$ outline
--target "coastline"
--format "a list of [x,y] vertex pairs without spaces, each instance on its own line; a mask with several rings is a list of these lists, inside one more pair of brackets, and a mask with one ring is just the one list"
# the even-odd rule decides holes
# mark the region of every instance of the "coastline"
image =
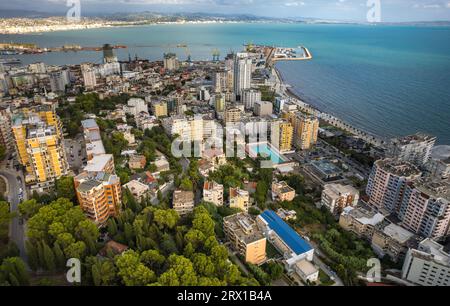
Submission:
[[[377,147],[384,148],[388,140],[381,137],[372,133],[365,131],[331,114],[324,112],[317,107],[311,104],[304,102],[304,99],[299,95],[289,88],[288,85],[282,75],[282,72],[274,65],[273,69],[275,73],[277,81],[276,82],[280,90],[281,94],[286,96],[293,100],[300,108],[302,110],[315,115],[320,119],[335,127],[336,127],[364,140],[369,143]],[[284,87],[284,92],[280,89]]]

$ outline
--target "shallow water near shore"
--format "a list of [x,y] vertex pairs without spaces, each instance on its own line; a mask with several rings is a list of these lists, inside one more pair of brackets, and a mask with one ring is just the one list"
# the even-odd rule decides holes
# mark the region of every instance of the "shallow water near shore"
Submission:
[[[84,46],[100,46],[104,43],[127,45],[128,49],[115,50],[120,60],[126,60],[129,55],[155,60],[161,59],[164,52],[173,51],[183,60],[190,51],[193,60],[212,59],[212,50],[216,48],[221,51],[221,57],[232,50],[239,51],[244,43],[250,43],[295,47],[301,45],[308,47],[314,57],[312,61],[282,62],[277,65],[285,81],[292,86],[292,91],[301,96],[303,100],[350,123],[355,126],[380,136],[390,137],[422,131],[437,135],[439,144],[450,144],[450,27],[404,26],[323,25],[279,24],[208,24],[204,25],[156,25],[43,33],[39,35],[0,35],[0,42],[11,42],[36,43],[41,47],[59,47],[65,44],[78,44]],[[10,56],[22,59],[23,64],[39,61],[59,65],[101,61],[101,52],[62,52],[39,55]],[[176,47],[177,43],[189,45],[189,51]]]

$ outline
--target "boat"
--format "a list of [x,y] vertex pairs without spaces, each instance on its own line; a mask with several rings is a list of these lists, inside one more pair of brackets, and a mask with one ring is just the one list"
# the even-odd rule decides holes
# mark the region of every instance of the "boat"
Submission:
[[0,64],[9,65],[14,65],[21,64],[21,60],[13,58],[9,58],[11,59],[0,59]]

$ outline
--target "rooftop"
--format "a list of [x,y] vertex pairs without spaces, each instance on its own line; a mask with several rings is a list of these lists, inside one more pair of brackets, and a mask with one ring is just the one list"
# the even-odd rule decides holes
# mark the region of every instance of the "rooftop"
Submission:
[[365,225],[370,225],[374,226],[380,223],[384,220],[385,216],[373,210],[365,209],[362,207],[353,207],[349,206],[345,208],[344,209],[342,215],[350,215],[352,218]]
[[280,238],[284,241],[295,254],[299,255],[312,250],[312,247],[295,231],[278,216],[274,211],[270,210],[265,210],[259,217],[263,219],[273,231],[275,231]]
[[395,138],[391,141],[394,143],[402,145],[414,144],[424,142],[432,142],[436,141],[436,137],[428,134],[422,133],[421,134],[420,132],[415,134],[397,138]]
[[113,155],[109,154],[100,154],[102,155],[97,155],[92,158],[87,164],[84,170],[90,172],[100,172],[104,171],[107,164],[113,159]]
[[406,230],[399,226],[392,223],[390,224],[384,228],[383,232],[388,236],[402,244],[406,243],[407,241],[413,237],[414,237],[414,234]]
[[232,229],[235,235],[237,236],[246,243],[251,243],[265,238],[262,232],[261,232],[253,218],[247,213],[237,213],[239,214],[232,215],[224,218],[224,223],[227,227]]
[[419,176],[421,175],[421,171],[414,165],[408,162],[396,159],[391,159],[387,159],[379,160],[375,162],[375,165],[383,169],[387,172],[394,174],[394,175],[407,177],[414,176]]
[[86,119],[88,120],[81,121],[81,122],[83,129],[86,129],[99,128],[95,120],[93,119]]

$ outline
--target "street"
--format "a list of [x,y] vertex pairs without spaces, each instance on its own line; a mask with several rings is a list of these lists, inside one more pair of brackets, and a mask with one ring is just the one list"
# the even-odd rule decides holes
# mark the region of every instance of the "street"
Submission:
[[[8,188],[7,192],[8,200],[11,206],[11,212],[18,212],[18,206],[20,202],[19,196],[20,192],[20,189],[22,189],[23,196],[23,200],[27,200],[27,196],[26,192],[23,178],[21,174],[12,170],[0,169],[0,175],[6,179]],[[27,262],[25,247],[25,243],[24,239],[25,235],[24,225],[20,223],[20,217],[17,217],[12,220],[10,228],[10,239],[16,244],[19,249],[21,258],[26,262]],[[20,180],[17,178],[20,177]]]

